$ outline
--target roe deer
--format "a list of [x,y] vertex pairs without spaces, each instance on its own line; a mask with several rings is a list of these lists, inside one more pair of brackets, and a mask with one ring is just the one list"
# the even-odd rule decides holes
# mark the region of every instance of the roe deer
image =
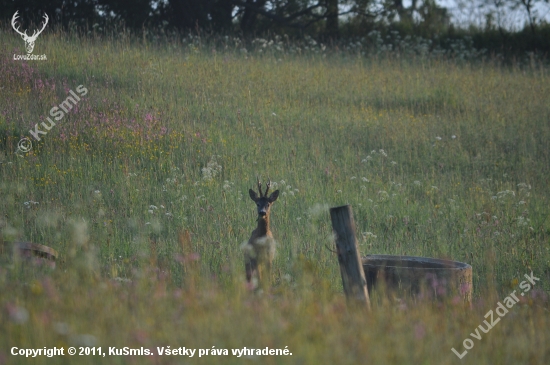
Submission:
[[258,183],[259,197],[253,189],[249,189],[250,198],[256,203],[258,212],[257,227],[253,232],[249,240],[243,247],[245,260],[246,278],[248,283],[251,283],[253,276],[256,275],[259,283],[262,284],[261,264],[267,267],[268,282],[271,282],[271,267],[275,252],[275,243],[270,227],[270,210],[271,206],[277,199],[279,194],[279,190],[274,191],[269,197],[267,196],[270,186],[270,180],[266,185],[266,189],[264,194],[262,194],[261,183],[258,178]]

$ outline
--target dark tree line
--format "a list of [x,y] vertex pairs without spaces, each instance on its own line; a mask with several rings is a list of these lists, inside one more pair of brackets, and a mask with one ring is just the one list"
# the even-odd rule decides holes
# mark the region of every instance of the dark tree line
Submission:
[[2,21],[8,21],[17,10],[28,21],[39,21],[45,11],[52,19],[66,27],[72,24],[89,26],[111,22],[123,22],[126,27],[136,29],[147,27],[167,26],[179,30],[193,30],[202,29],[215,32],[254,34],[285,29],[298,31],[314,28],[321,35],[336,37],[340,34],[340,24],[341,20],[370,23],[400,21],[406,22],[421,21],[437,12],[441,24],[449,21],[446,9],[439,7],[434,0],[414,0],[408,8],[404,6],[402,0],[156,0],[55,0],[50,1],[30,0],[0,0],[0,12]]
[[[456,5],[485,10],[486,27],[459,29],[451,24],[449,10],[441,6],[434,0],[200,0],[0,0],[0,26],[9,27],[13,14],[19,10],[19,22],[24,29],[42,21],[44,12],[48,14],[52,25],[68,28],[75,26],[80,29],[107,29],[114,24],[138,31],[145,29],[177,30],[183,32],[204,32],[223,35],[260,36],[267,34],[286,34],[299,37],[307,34],[325,41],[357,36],[363,37],[373,30],[385,32],[397,30],[400,34],[427,38],[441,45],[461,37],[473,38],[474,47],[493,53],[516,55],[535,52],[546,56],[550,54],[550,24],[542,22],[536,8],[548,4],[550,0],[455,0]],[[516,31],[506,30],[502,15],[513,10],[522,12],[526,18],[524,30]]]

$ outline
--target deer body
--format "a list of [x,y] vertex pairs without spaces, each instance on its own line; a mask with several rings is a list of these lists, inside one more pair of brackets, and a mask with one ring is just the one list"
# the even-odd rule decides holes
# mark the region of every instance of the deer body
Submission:
[[272,204],[278,197],[279,191],[277,190],[267,197],[267,194],[270,186],[270,182],[267,183],[266,190],[262,195],[261,184],[258,180],[259,197],[251,188],[249,191],[250,196],[257,206],[258,216],[257,227],[253,231],[249,240],[243,247],[245,259],[245,266],[247,282],[251,282],[254,276],[257,276],[257,280],[262,284],[262,276],[261,269],[264,265],[267,269],[268,281],[271,277],[271,267],[275,254],[275,242],[270,227],[270,209]]

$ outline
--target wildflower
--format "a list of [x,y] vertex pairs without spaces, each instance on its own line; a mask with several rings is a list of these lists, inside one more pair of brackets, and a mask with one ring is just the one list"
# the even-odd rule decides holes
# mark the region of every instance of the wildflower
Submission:
[[76,334],[78,335],[74,335],[70,336],[69,341],[72,344],[76,346],[91,347],[92,347],[96,346],[97,342],[97,340],[95,336],[88,334]]
[[456,139],[456,135],[452,135],[451,137],[452,139]]
[[202,168],[203,180],[208,181],[210,181],[214,179],[217,175],[221,173],[222,169],[222,166],[217,163],[216,156],[212,156],[206,167]]
[[366,177],[362,177],[362,181],[366,182],[370,182],[369,181]]
[[29,313],[25,308],[14,305],[8,304],[7,306],[8,316],[12,321],[18,324],[22,324],[26,322],[29,318]]
[[365,232],[362,232],[362,235],[364,239],[366,239],[370,237],[371,238],[377,238],[377,235],[376,235],[369,231]]
[[54,327],[55,332],[61,335],[66,335],[70,333],[70,329],[68,324],[63,322],[56,322],[53,327]]
[[413,182],[415,184],[413,185],[420,186],[421,184],[421,182],[417,180]]
[[387,156],[386,152],[382,149],[379,150],[380,154],[381,154],[385,157],[387,157]]
[[443,139],[442,138],[438,136],[434,138],[439,141]]
[[529,218],[525,218],[522,216],[521,216],[517,218],[517,225],[520,226],[526,226],[530,223],[530,219]]
[[342,193],[342,190],[337,190],[337,193]]
[[318,203],[309,209],[308,213],[309,215],[314,217],[329,211],[329,205],[327,204],[320,204]]
[[385,191],[384,190],[380,190],[378,193],[379,197],[379,200],[382,201],[387,199],[388,197],[389,199],[389,194]]
[[393,165],[396,165],[398,163],[394,161],[391,161],[392,166]]
[[30,205],[35,205],[40,203],[38,202],[36,202],[32,200],[22,203],[24,204],[26,208],[30,208],[32,206]]
[[94,193],[99,195],[100,193],[100,191],[99,190],[95,190]]
[[352,180],[356,179],[356,176],[353,176],[349,179]]
[[157,210],[158,208],[156,206],[152,205],[150,205],[149,209],[154,210],[152,209]]

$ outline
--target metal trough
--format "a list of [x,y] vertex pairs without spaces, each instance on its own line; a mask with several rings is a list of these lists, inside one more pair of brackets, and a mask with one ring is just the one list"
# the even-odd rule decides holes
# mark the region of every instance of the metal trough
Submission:
[[455,261],[422,257],[410,256],[376,255],[368,255],[362,258],[362,263],[366,278],[369,295],[381,287],[384,287],[387,293],[391,293],[395,297],[401,298],[405,297],[422,298],[452,298],[461,297],[465,301],[471,303],[473,286],[472,281],[472,267],[468,264]]

